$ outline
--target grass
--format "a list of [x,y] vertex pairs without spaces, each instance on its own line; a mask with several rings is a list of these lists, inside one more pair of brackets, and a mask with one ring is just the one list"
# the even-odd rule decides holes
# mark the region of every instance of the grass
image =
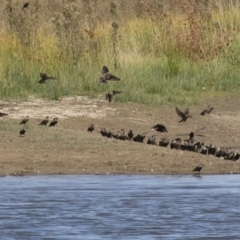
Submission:
[[[141,10],[142,16],[137,15],[133,17],[124,16],[124,20],[119,20],[122,10],[120,6],[114,4],[114,11],[100,21],[96,21],[97,16],[101,16],[100,11],[95,13],[89,1],[84,1],[83,7],[87,9],[84,25],[80,25],[75,21],[79,16],[79,10],[74,0],[66,6],[56,6],[57,14],[51,24],[41,21],[41,15],[35,21],[30,13],[46,7],[44,2],[33,10],[27,9],[17,15],[19,10],[10,11],[11,1],[8,1],[7,10],[8,22],[4,18],[5,25],[10,24],[10,28],[3,29],[0,38],[0,91],[1,99],[7,100],[18,99],[26,99],[29,95],[56,100],[60,99],[65,96],[82,95],[87,95],[93,98],[110,90],[119,90],[124,92],[116,97],[116,101],[123,102],[129,101],[147,104],[197,104],[203,96],[210,96],[218,92],[236,92],[240,91],[239,76],[239,64],[240,40],[239,29],[240,20],[239,9],[231,2],[221,1],[214,7],[188,1],[181,1],[178,11],[167,4],[164,17],[158,17],[162,10],[157,11],[153,8],[145,11],[144,6]],[[121,78],[121,82],[110,82],[105,85],[101,85],[98,80],[101,75],[101,65],[107,65],[113,73]],[[58,79],[49,81],[45,84],[38,84],[39,72],[45,72],[56,77]],[[204,10],[205,15],[196,14],[199,10]],[[112,8],[113,4],[109,4],[108,9]]]

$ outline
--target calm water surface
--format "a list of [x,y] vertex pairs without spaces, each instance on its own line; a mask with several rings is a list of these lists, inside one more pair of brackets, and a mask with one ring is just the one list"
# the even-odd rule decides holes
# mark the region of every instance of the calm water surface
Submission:
[[240,175],[201,176],[201,178],[190,176],[98,176],[60,176],[10,177],[0,178],[0,239],[102,239],[192,239],[240,239]]

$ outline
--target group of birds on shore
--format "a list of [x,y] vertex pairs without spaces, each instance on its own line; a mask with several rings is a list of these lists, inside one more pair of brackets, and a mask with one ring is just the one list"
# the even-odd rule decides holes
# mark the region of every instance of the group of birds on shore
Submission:
[[[147,137],[146,144],[159,146],[162,147],[166,147],[170,146],[171,150],[172,149],[187,151],[191,151],[202,154],[207,155],[212,155],[218,158],[226,160],[231,160],[236,161],[240,159],[240,153],[233,151],[229,151],[228,148],[218,147],[214,146],[213,144],[205,145],[204,142],[195,141],[195,137],[197,132],[202,131],[205,127],[200,128],[194,132],[192,131],[188,134],[189,138],[184,140],[179,137],[172,140],[166,137],[161,137],[157,144],[156,137],[157,135],[155,134],[148,137],[146,132],[139,134],[134,135],[133,131],[131,130],[127,133],[125,133],[125,129],[121,129],[120,131],[116,131],[108,130],[105,128],[100,127],[100,133],[103,137],[112,138],[125,141],[132,141],[136,142],[143,143],[146,138]],[[178,116],[181,117],[179,123],[184,122],[188,119],[192,117],[189,113],[189,109],[182,111],[176,107],[175,110]],[[154,131],[165,133],[168,133],[166,126],[162,124],[156,124],[149,129]],[[209,106],[199,114],[203,116],[210,113],[215,108]],[[200,164],[195,168],[194,167],[193,172],[197,172],[200,174],[201,169],[205,165]],[[91,124],[87,130],[92,133],[95,129],[95,125]]]
[[[53,119],[50,123],[49,122],[49,117],[47,116],[46,115],[45,119],[44,119],[37,125],[41,126],[45,126],[46,128],[47,124],[49,123],[49,125],[49,127],[53,127],[58,123],[58,119],[59,118],[55,117]],[[25,127],[25,126],[29,120],[29,116],[27,116],[18,124],[23,126],[23,128],[19,131],[19,135],[21,136],[24,136],[26,132]]]

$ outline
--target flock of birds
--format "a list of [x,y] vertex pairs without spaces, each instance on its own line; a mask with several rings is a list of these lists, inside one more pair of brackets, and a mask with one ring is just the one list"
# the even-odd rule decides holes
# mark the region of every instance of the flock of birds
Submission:
[[[179,149],[192,151],[197,152],[204,154],[214,155],[219,158],[233,160],[238,160],[240,157],[240,153],[230,152],[226,149],[221,148],[217,148],[210,144],[209,146],[205,146],[203,142],[195,142],[194,135],[197,131],[189,133],[189,139],[183,141],[181,138],[177,138],[171,141],[167,138],[161,138],[158,145],[156,141],[156,135],[153,135],[147,139],[147,144],[157,145],[164,147],[170,145],[171,149]],[[101,128],[100,132],[104,137],[120,139],[121,140],[132,140],[136,142],[144,142],[146,135],[145,133],[134,136],[132,129],[126,135],[124,129],[116,133],[111,131],[106,130],[105,128]],[[104,66],[102,68],[102,77],[99,79],[100,83],[105,84],[109,81],[120,81],[120,78],[117,77],[110,73],[108,67]],[[177,107],[175,108],[177,115],[181,118],[178,123],[186,122],[188,118],[193,118],[189,113],[189,109],[188,108],[184,111],[179,110]],[[37,81],[41,84],[46,83],[47,80],[52,80],[57,79],[52,76],[45,73],[40,73],[41,80]],[[122,92],[114,90],[109,92],[105,94],[107,102],[112,102],[115,95]],[[29,120],[29,116],[26,116],[19,124],[24,126],[19,132],[20,136],[25,135],[26,130],[24,129],[25,125]],[[167,128],[162,124],[156,124],[151,128],[159,132],[167,132]],[[214,108],[209,106],[207,109],[203,110],[200,114],[203,115],[210,114]],[[49,121],[49,117],[48,116],[37,125],[42,125],[46,127]],[[55,117],[50,123],[49,127],[55,126],[58,122],[58,118]],[[200,172],[204,164],[200,164],[195,168],[194,167],[193,172]],[[91,124],[87,130],[90,132],[94,131],[94,124]],[[27,2],[23,6],[21,10],[29,8],[29,2]],[[9,114],[0,112],[0,118]],[[199,131],[204,128],[197,130]]]
[[[171,142],[169,138],[164,137],[160,139],[159,143],[156,142],[156,134],[148,137],[146,141],[146,144],[154,145],[164,147],[170,146],[171,149],[175,149],[179,150],[190,151],[207,155],[212,155],[222,159],[228,160],[232,160],[236,161],[240,159],[240,154],[236,152],[232,151],[228,151],[228,149],[217,147],[211,144],[207,146],[202,142],[195,141],[195,137],[197,132],[201,131],[206,128],[204,126],[196,131],[189,133],[189,139],[183,140],[180,138],[173,139]],[[146,137],[147,132],[140,134],[135,135],[131,129],[126,135],[124,128],[119,131],[112,131],[105,128],[100,128],[100,133],[103,137],[112,138],[125,141],[132,141],[136,142],[143,143]],[[162,124],[156,124],[149,130],[154,130],[158,132],[168,132],[167,128]],[[185,113],[189,114],[189,110],[184,110],[184,115],[180,114],[179,111],[182,113],[177,107],[176,110],[176,114],[181,115],[181,119],[179,122],[185,121],[190,116]],[[209,114],[215,108],[209,107],[200,113],[202,115]],[[193,172],[197,172],[200,174],[201,169],[205,165],[200,164],[195,168],[194,167]],[[95,129],[95,125],[91,124],[87,130],[92,133]]]
[[[156,135],[153,135],[147,139],[147,144],[156,145],[163,147],[170,145],[171,149],[178,149],[192,151],[204,154],[213,155],[222,159],[237,160],[240,158],[240,153],[230,152],[226,149],[221,148],[217,148],[211,144],[209,146],[205,146],[203,142],[195,142],[194,136],[196,132],[203,130],[205,128],[202,128],[197,131],[189,133],[189,139],[183,141],[181,138],[177,138],[171,141],[167,138],[161,138],[158,144],[157,144],[156,139]],[[113,138],[121,140],[131,140],[135,142],[143,143],[146,136],[146,133],[134,135],[133,131],[131,129],[126,135],[124,129],[117,132],[109,131],[105,128],[101,128],[100,132],[102,136],[109,138]],[[102,68],[102,77],[99,78],[100,83],[105,84],[109,81],[120,81],[120,78],[117,77],[110,73],[108,67],[104,66]],[[188,108],[183,111],[176,107],[175,109],[176,113],[180,118],[179,123],[186,122],[188,118],[192,118],[189,112]],[[50,127],[54,127],[58,122],[58,118],[56,117],[49,123],[49,117],[48,116],[38,124],[46,127],[48,123]],[[54,76],[48,75],[45,73],[40,73],[41,80],[37,81],[41,84],[45,84],[47,80],[52,80],[56,79]],[[29,120],[29,116],[26,116],[20,123],[23,127],[19,132],[20,136],[24,136],[26,132],[25,127],[26,124]],[[150,129],[160,132],[168,132],[166,127],[162,124],[156,124]],[[106,99],[108,102],[112,102],[114,96],[122,92],[114,90],[113,91],[106,93]],[[209,107],[204,110],[199,114],[203,115],[210,114],[214,107]],[[195,169],[194,167],[193,172],[200,172],[204,164],[200,164]],[[94,130],[94,124],[91,124],[87,130],[92,133]],[[7,116],[8,114],[0,112],[0,117]]]

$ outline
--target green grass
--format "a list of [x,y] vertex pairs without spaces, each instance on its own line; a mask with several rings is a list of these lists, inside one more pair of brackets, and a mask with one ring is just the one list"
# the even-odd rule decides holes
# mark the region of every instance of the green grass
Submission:
[[[128,19],[119,23],[119,28],[113,29],[111,23],[94,24],[94,37],[90,38],[84,30],[84,27],[77,32],[78,27],[67,24],[68,28],[64,29],[64,22],[58,28],[56,33],[51,25],[34,28],[34,34],[28,34],[34,26],[34,21],[22,27],[22,32],[17,32],[16,27],[10,31],[6,29],[0,37],[0,95],[2,100],[25,99],[30,95],[56,100],[60,99],[65,96],[86,95],[93,98],[110,90],[119,90],[124,92],[116,97],[115,101],[124,102],[128,101],[149,104],[197,104],[203,96],[211,95],[217,92],[239,92],[240,88],[239,74],[240,52],[240,35],[238,29],[240,23],[239,10],[232,4],[225,6],[223,1],[211,13],[211,19],[195,15],[190,12],[176,13],[155,21],[145,17]],[[113,73],[121,78],[121,82],[110,82],[105,85],[101,85],[98,80],[101,75],[101,66],[106,64]],[[45,72],[56,77],[58,79],[48,81],[44,84],[39,84],[39,72]],[[22,13],[18,18],[24,17],[24,21],[29,21]],[[189,20],[191,16],[195,17],[194,24]],[[27,43],[23,40],[25,33],[27,37]],[[15,25],[22,23],[19,18]],[[119,66],[115,70],[114,66]]]

